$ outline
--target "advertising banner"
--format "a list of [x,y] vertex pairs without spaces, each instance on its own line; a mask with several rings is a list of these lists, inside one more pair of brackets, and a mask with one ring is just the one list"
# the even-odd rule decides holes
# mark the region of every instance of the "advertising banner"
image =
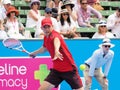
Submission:
[[[38,90],[38,89],[45,78],[49,73],[51,66],[52,68],[52,63],[50,57],[43,57],[35,58],[19,57],[15,57],[11,58],[0,58],[0,90]],[[58,88],[54,88],[51,90],[59,90]]]

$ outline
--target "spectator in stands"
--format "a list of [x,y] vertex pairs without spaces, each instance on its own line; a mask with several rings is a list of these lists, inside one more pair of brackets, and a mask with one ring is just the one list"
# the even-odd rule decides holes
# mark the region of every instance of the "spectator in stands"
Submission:
[[70,16],[71,18],[72,16],[72,18],[76,23],[77,19],[77,14],[75,10],[74,11],[74,6],[75,6],[70,0],[66,0],[62,3],[64,4],[60,7],[63,9],[67,9]]
[[50,18],[51,18],[53,25],[54,30],[57,30],[55,31],[60,32],[60,27],[59,29],[58,23],[56,19],[52,17],[52,9],[47,7],[45,9],[45,17]]
[[31,8],[28,12],[27,16],[26,25],[27,28],[34,28],[35,29],[35,33],[36,34],[32,33],[32,37],[36,37],[36,38],[40,37],[40,33],[43,31],[40,29],[40,23],[41,19],[40,21],[41,16],[39,11],[40,5],[40,1],[38,0],[32,0],[30,4],[30,8]]
[[116,13],[114,13],[107,18],[107,26],[108,30],[112,30],[111,31],[114,35],[115,37],[120,38],[120,7],[118,7],[115,12]]
[[59,17],[58,10],[56,8],[52,8],[52,17],[56,19],[58,21],[59,21]]
[[80,27],[93,27],[90,22],[91,16],[91,14],[94,14],[100,21],[102,18],[102,14],[98,11],[89,5],[88,4],[87,0],[80,0],[80,5],[78,7],[78,13],[77,11],[78,19],[78,23]]
[[24,0],[29,3],[30,2],[32,1],[30,0]]
[[8,37],[6,31],[5,33],[5,29],[3,25],[3,22],[0,18],[0,39],[4,39]]
[[50,8],[55,8],[59,11],[57,12],[60,13],[61,9],[62,4],[63,6],[62,0],[51,0],[47,3],[47,7]]
[[109,33],[106,25],[106,21],[103,20],[99,22],[98,27],[98,32],[95,33],[92,38],[115,38],[113,34],[110,32]]
[[[6,17],[7,10],[9,7],[10,5],[11,7],[11,0],[3,0],[1,4],[0,11],[0,17],[2,21],[6,22],[6,21],[7,15]],[[3,4],[3,5],[2,6],[2,4]]]
[[19,27],[19,22],[17,18],[18,14],[19,16],[19,12],[14,6],[10,6],[7,11],[6,16],[7,14],[7,20],[5,26],[7,29],[7,33],[9,37],[21,39],[25,38],[22,34],[18,33],[21,31],[19,30],[24,30],[24,28]]
[[58,23],[60,29],[60,33],[63,37],[72,38],[76,38],[80,36],[77,34],[76,33],[76,27],[75,23],[70,17],[69,13],[67,9],[62,9],[61,12],[60,17],[60,21]]
[[104,9],[100,4],[100,1],[98,0],[88,0],[88,4],[94,8],[95,9],[99,11],[101,10],[105,10]]

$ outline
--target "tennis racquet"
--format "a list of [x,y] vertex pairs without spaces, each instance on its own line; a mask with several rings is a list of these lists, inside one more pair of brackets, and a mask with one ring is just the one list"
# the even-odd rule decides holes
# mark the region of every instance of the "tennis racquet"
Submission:
[[[16,50],[26,53],[30,55],[30,51],[29,53],[23,46],[20,40],[13,38],[6,38],[8,39],[4,39],[2,42],[4,46],[10,49]],[[34,58],[36,56],[31,56]]]

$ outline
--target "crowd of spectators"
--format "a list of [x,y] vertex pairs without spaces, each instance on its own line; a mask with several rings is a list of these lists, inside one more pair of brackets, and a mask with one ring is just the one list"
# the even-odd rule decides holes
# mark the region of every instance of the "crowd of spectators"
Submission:
[[[77,28],[97,28],[95,29],[99,32],[94,32],[92,37],[87,37],[90,38],[99,38],[98,36],[100,36],[100,38],[109,37],[110,38],[120,38],[120,30],[118,29],[120,25],[120,8],[118,7],[115,12],[107,18],[105,19],[100,12],[100,11],[105,9],[100,4],[100,2],[102,0],[46,0],[46,5],[44,11],[45,12],[42,16],[40,10],[41,4],[40,0],[24,0],[30,5],[28,5],[30,9],[29,9],[27,14],[26,15],[26,22],[24,26],[23,23],[21,23],[19,19],[20,11],[14,5],[14,3],[12,6],[11,0],[0,0],[0,39],[3,39],[9,37],[21,39],[38,38],[43,38],[44,36],[43,29],[42,31],[41,24],[41,20],[46,17],[51,18],[53,24],[54,30],[58,31],[64,39],[65,38],[82,38],[81,33],[76,32],[77,30]],[[93,18],[97,18],[99,22],[94,24],[91,23],[91,19]],[[34,28],[35,32],[26,31],[25,28]],[[26,32],[30,34],[31,35],[26,36]],[[104,25],[100,23],[102,22],[100,21],[104,21]]]

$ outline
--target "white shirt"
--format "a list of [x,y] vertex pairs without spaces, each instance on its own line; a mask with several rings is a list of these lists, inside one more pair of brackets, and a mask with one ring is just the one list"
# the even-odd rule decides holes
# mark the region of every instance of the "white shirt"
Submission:
[[90,58],[86,61],[84,62],[90,65],[89,76],[94,76],[94,74],[95,68],[99,68],[103,66],[104,65],[105,65],[104,74],[106,76],[107,76],[111,66],[112,61],[114,56],[114,52],[111,50],[109,50],[107,54],[106,54],[104,58],[103,56],[103,52],[102,48],[95,50]]
[[111,31],[111,32],[116,35],[117,38],[120,38],[120,23],[117,23],[115,26],[115,22],[119,20],[120,22],[120,18],[118,17],[117,16],[115,12],[114,14],[110,15],[107,20],[107,28],[112,30]]
[[115,38],[113,34],[110,32],[108,32],[104,35],[101,34],[97,32],[93,35],[92,39],[93,38],[101,38],[99,39],[107,38]]

